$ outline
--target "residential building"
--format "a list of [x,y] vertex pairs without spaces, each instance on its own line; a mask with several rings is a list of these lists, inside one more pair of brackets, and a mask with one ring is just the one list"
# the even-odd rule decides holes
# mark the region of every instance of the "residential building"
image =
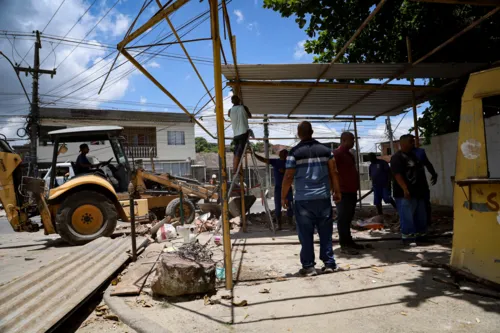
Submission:
[[[104,110],[53,108],[44,108],[40,110],[41,122],[38,143],[38,160],[41,168],[45,167],[51,162],[53,151],[53,145],[48,135],[50,131],[72,127],[104,125],[115,125],[123,127],[124,144],[129,160],[136,162],[141,159],[146,169],[151,169],[151,158],[153,159],[156,172],[165,172],[178,176],[191,175],[190,164],[196,158],[194,136],[195,128],[189,117],[183,113]],[[89,156],[95,157],[102,162],[114,157],[111,148],[107,142],[96,141],[89,137],[87,143],[90,149]],[[58,162],[75,161],[79,153],[79,143],[68,143],[68,153],[58,156]]]
[[394,149],[396,151],[392,152],[391,147],[391,145],[389,141],[385,142],[380,142],[379,144],[382,156],[392,156],[392,154],[400,150],[400,147],[399,140],[395,140],[393,141]]

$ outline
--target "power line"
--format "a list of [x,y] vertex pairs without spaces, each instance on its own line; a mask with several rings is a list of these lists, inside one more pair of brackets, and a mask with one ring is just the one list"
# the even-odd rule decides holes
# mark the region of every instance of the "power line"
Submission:
[[43,33],[56,15],[66,0],[63,0],[60,4],[59,6],[48,22],[44,28],[42,29],[42,33]]
[[[98,0],[94,0],[93,2],[87,9],[79,18],[77,21],[69,30],[65,35],[64,38],[70,33],[73,29],[81,20],[87,13],[91,8],[97,1]],[[59,45],[60,43],[56,45],[56,46],[43,60],[40,65],[44,65],[43,64],[48,57],[52,54]]]
[[[82,41],[89,36],[89,35],[102,21],[119,2],[121,0],[117,0],[108,10],[101,18],[87,33],[83,38]],[[59,68],[64,62],[75,50],[81,43],[80,41],[71,51],[59,64],[56,68]]]

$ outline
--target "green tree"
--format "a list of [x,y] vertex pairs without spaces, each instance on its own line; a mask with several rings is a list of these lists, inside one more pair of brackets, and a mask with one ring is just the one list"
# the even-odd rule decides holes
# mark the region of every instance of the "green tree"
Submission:
[[205,138],[201,137],[196,137],[195,140],[195,149],[196,153],[207,152],[209,145],[208,141]]
[[[407,62],[406,36],[411,39],[413,60],[416,60],[466,27],[473,21],[486,14],[492,7],[427,3],[404,0],[392,0],[387,2],[339,60],[343,63]],[[300,28],[304,28],[309,38],[305,44],[305,51],[315,55],[314,62],[330,62],[350,38],[380,0],[264,0],[264,7],[277,11],[284,17],[294,17]],[[490,63],[498,60],[500,52],[500,20],[497,14],[430,57],[425,61],[430,62],[477,62]],[[430,107],[425,110],[418,124],[420,129],[426,137],[446,133],[457,130],[460,110],[460,99],[467,79],[459,81],[455,89],[431,100]],[[439,87],[449,82],[449,80],[430,80],[430,85]]]

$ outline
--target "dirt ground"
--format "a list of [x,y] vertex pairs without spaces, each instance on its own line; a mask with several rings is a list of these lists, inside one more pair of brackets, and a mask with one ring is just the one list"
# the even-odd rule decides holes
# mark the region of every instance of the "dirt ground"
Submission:
[[[207,295],[215,304],[207,306],[203,296],[170,299],[151,297],[146,283],[145,295],[137,297],[124,297],[125,302],[135,311],[175,332],[316,332],[320,331],[379,332],[500,332],[500,300],[466,293],[443,281],[451,281],[448,272],[443,269],[424,267],[426,262],[448,263],[451,251],[451,237],[445,233],[451,230],[451,218],[444,208],[442,213],[436,208],[431,229],[432,233],[446,234],[436,239],[436,244],[424,247],[401,248],[398,234],[391,231],[395,226],[389,215],[386,229],[378,231],[353,231],[353,236],[374,247],[357,256],[348,256],[340,254],[338,244],[334,244],[336,260],[343,271],[331,274],[307,278],[297,277],[296,273],[300,267],[299,256],[300,247],[295,231],[285,230],[273,235],[256,215],[250,218],[252,222],[247,234],[236,229],[232,231],[235,287],[232,294],[224,289],[224,282],[220,281],[218,291],[213,295]],[[112,323],[90,318],[77,332],[123,331]],[[199,237],[201,243],[208,242],[207,248],[213,252],[213,259],[222,265],[222,247],[214,244],[207,232]],[[371,212],[357,212],[358,219],[370,216]],[[143,307],[137,299],[147,301],[152,307]],[[322,266],[318,261],[317,268]]]

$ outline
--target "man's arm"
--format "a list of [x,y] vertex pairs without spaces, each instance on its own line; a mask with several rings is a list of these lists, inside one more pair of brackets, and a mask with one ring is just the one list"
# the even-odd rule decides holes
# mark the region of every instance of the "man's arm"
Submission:
[[252,114],[250,112],[248,107],[246,106],[244,106],[244,108],[246,112],[248,118],[252,118]]
[[268,164],[270,163],[270,160],[258,155],[259,154],[254,153],[256,154],[254,154],[257,159],[262,162]]
[[339,202],[341,200],[341,196],[339,180],[337,166],[334,158],[331,158],[328,162],[328,168],[330,184],[330,187],[333,194],[333,198],[335,202]]
[[391,170],[393,174],[395,179],[399,185],[402,189],[403,190],[405,199],[410,199],[410,194],[406,183],[402,175],[404,171],[404,169],[401,161],[394,156],[391,159]]
[[432,164],[428,158],[425,152],[426,151],[422,149],[423,151],[422,162],[428,171],[431,175],[431,184],[434,185],[436,184],[438,175],[437,174]]
[[294,177],[296,170],[295,168],[291,169],[290,168],[286,170],[283,181],[282,186],[281,199],[282,197],[282,206],[286,209],[288,208],[288,204],[287,195],[292,185]]
[[405,181],[402,175],[400,174],[394,174],[394,177],[399,185],[403,190],[405,199],[410,199],[410,194]]

